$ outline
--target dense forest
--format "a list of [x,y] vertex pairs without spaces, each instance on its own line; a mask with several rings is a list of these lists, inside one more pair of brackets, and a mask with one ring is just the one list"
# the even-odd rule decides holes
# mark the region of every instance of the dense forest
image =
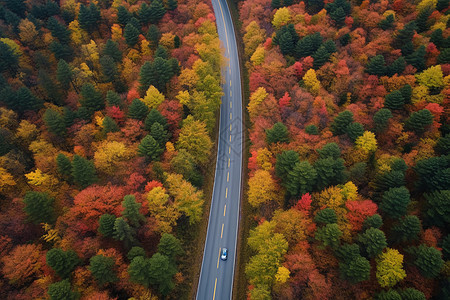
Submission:
[[238,4],[250,96],[248,101],[250,152],[248,166],[249,176],[247,196],[251,226],[246,242],[245,274],[248,299],[380,299],[387,300],[416,299],[450,299],[450,123],[450,57],[449,0],[408,0],[307,0],[302,2],[290,0],[243,0]]
[[0,299],[28,299],[179,299],[188,295],[192,285],[189,256],[194,252],[192,243],[203,215],[205,196],[203,185],[205,169],[211,159],[216,119],[221,97],[220,74],[222,59],[212,6],[209,1],[185,0],[113,0],[89,1],[67,0],[0,0]]

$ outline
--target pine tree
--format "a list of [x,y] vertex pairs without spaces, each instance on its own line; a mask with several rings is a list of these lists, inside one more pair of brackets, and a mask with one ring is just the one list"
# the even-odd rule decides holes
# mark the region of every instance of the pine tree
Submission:
[[437,48],[439,48],[443,45],[442,44],[444,41],[442,30],[443,29],[437,28],[439,29],[434,30],[431,35],[430,38],[430,42],[434,44]]
[[362,245],[364,250],[368,257],[372,258],[380,254],[387,245],[386,238],[384,232],[378,229],[370,227],[362,234],[358,234],[358,242]]
[[381,132],[383,131],[387,128],[389,119],[393,117],[393,116],[390,110],[385,108],[383,108],[379,110],[374,114],[373,119],[375,126],[375,131],[377,132]]
[[161,114],[158,110],[153,108],[154,109],[151,109],[146,118],[144,123],[145,125],[145,130],[150,131],[152,126],[154,123],[158,123],[163,126],[163,129],[166,130],[168,129],[168,126],[166,118],[163,116]]
[[319,134],[319,130],[316,125],[312,124],[305,127],[305,132],[308,134],[313,135],[317,135]]
[[422,230],[422,226],[418,217],[413,215],[409,215],[402,219],[401,219],[399,223],[391,228],[391,236],[390,240],[394,242],[408,242],[413,241],[418,239],[419,235]]
[[420,33],[421,33],[428,30],[429,28],[429,24],[428,20],[434,10],[431,6],[429,6],[421,10],[417,16],[416,20],[417,32]]
[[[416,26],[415,22],[409,22],[400,30],[398,32],[393,43],[393,46],[398,49],[402,49],[402,55],[405,56],[411,54],[410,50],[408,50],[411,45],[413,47],[412,43],[412,39],[414,35],[416,27]],[[408,51],[403,51],[406,50]]]
[[303,161],[295,164],[292,170],[287,173],[285,182],[283,184],[286,188],[287,192],[292,196],[296,196],[306,194],[304,193],[312,192],[313,188],[316,183],[317,178],[317,174],[316,170],[312,167],[308,161]]
[[103,129],[103,133],[106,134],[110,132],[115,132],[119,131],[119,128],[117,124],[111,117],[107,116],[103,119],[102,125]]
[[398,292],[394,290],[390,289],[391,290],[383,291],[382,291],[377,294],[376,295],[375,299],[378,300],[402,300],[402,298]]
[[328,143],[321,148],[322,149],[317,149],[318,155],[319,153],[319,158],[323,159],[328,158],[338,159],[341,155],[341,150],[337,144],[333,142],[332,143]]
[[73,50],[69,45],[60,43],[56,41],[54,41],[50,44],[49,48],[53,53],[54,54],[56,59],[60,60],[61,59],[68,60],[70,61],[72,59],[73,55]]
[[116,64],[114,60],[109,56],[102,56],[99,61],[101,66],[101,70],[105,81],[108,82],[115,82],[118,78],[118,72]]
[[167,9],[171,11],[175,10],[178,6],[178,1],[176,0],[167,0]]
[[113,238],[120,241],[124,242],[124,244],[126,248],[130,248],[132,245],[136,243],[136,241],[134,237],[135,231],[129,225],[122,217],[116,218],[116,219],[114,223],[114,227]]
[[281,182],[286,182],[289,173],[294,167],[296,163],[300,162],[299,159],[299,154],[296,152],[292,150],[288,150],[281,153],[277,155],[276,159],[275,170],[275,174],[283,181]]
[[337,218],[336,214],[334,210],[330,208],[326,208],[319,210],[314,218],[314,222],[320,224],[330,224],[335,223],[337,222]]
[[167,82],[169,81],[171,77],[175,74],[172,66],[167,60],[160,57],[156,57],[153,62],[145,62],[140,70],[140,76],[139,80],[140,86],[141,91],[147,91],[150,85],[154,86],[160,91],[165,91]]
[[437,226],[444,227],[450,225],[450,190],[441,190],[439,191],[435,191],[431,193],[425,193],[424,195],[427,202],[427,208],[426,215],[429,223]]
[[408,84],[406,84],[406,85],[399,89],[398,91],[401,93],[404,100],[405,104],[409,104],[411,103],[412,89],[410,85]]
[[129,14],[128,10],[122,5],[117,8],[117,21],[122,27],[126,25],[129,21],[131,17],[130,12]]
[[27,8],[26,4],[24,0],[5,0],[4,2],[9,10],[13,12],[19,16],[23,18],[25,18],[25,13]]
[[71,69],[69,65],[62,59],[58,61],[57,70],[57,74],[56,72],[57,77],[62,89],[67,91],[68,90],[73,79],[73,74]]
[[379,207],[384,214],[389,217],[394,219],[399,218],[405,215],[407,211],[407,207],[410,202],[410,195],[408,189],[403,186],[398,188],[391,188],[383,194],[381,203]]
[[80,261],[76,253],[72,250],[65,251],[59,248],[54,248],[49,250],[46,255],[46,259],[47,265],[51,267],[61,278],[67,278],[79,263]]
[[369,261],[365,258],[357,254],[353,259],[343,263],[340,263],[339,266],[340,273],[344,279],[348,280],[349,282],[354,284],[357,283],[368,280],[370,277],[370,272],[371,266]]
[[109,56],[116,62],[121,62],[122,60],[122,52],[119,50],[118,45],[116,42],[110,39],[108,39],[103,49],[102,54],[105,56]]
[[49,131],[55,135],[60,137],[64,137],[66,134],[66,129],[64,119],[62,115],[58,112],[50,108],[45,111],[45,112],[43,116],[43,119]]
[[354,142],[356,141],[356,139],[364,134],[364,129],[363,125],[357,122],[356,122],[349,124],[346,129],[346,133],[350,139]]
[[272,0],[271,3],[271,7],[274,9],[280,8],[281,6],[281,1],[279,0]]
[[171,234],[167,233],[163,233],[159,242],[158,247],[158,253],[160,253],[168,257],[173,262],[174,262],[176,257],[184,253],[181,243],[176,237]]
[[324,247],[329,246],[333,249],[334,249],[338,248],[342,234],[343,234],[336,223],[332,223],[334,224],[328,224],[316,230],[315,234],[315,238],[319,241],[321,241]]
[[164,59],[168,59],[169,58],[169,54],[167,50],[164,46],[160,45],[159,44],[155,51],[155,57],[160,57]]
[[419,178],[416,184],[419,190],[429,192],[439,190],[449,190],[450,175],[448,170],[450,167],[450,160],[445,156],[438,157],[432,157],[427,159],[419,160],[414,168]]
[[418,134],[420,134],[424,133],[428,126],[432,124],[433,120],[434,117],[428,109],[423,109],[419,111],[417,111],[412,113],[409,118],[406,122],[406,128],[414,131]]
[[[127,270],[130,277],[130,281],[133,282],[143,285],[144,287],[148,287],[150,283],[149,273],[150,265],[150,259],[148,259],[143,256],[137,256],[132,259],[132,260]],[[135,247],[131,248],[134,249]]]
[[106,214],[104,214],[100,216],[99,221],[99,225],[98,230],[103,236],[108,237],[112,237],[114,232],[114,225],[116,218],[114,215]]
[[318,50],[322,43],[322,37],[319,32],[314,34],[305,36],[305,37],[300,40],[296,43],[295,53],[297,58],[299,58],[309,56],[313,54]]
[[152,18],[152,13],[149,7],[146,3],[142,3],[138,12],[139,19],[140,21],[143,25],[147,25],[150,21]]
[[145,221],[145,219],[143,215],[139,212],[139,210],[142,204],[137,202],[134,195],[126,195],[123,201],[122,202],[122,206],[124,209],[122,212],[122,216],[127,219],[127,220],[131,225],[132,226],[136,228],[139,227],[140,223],[144,221]]
[[384,57],[382,55],[378,55],[374,57],[372,57],[369,61],[369,62],[366,67],[366,72],[371,75],[384,76],[386,73],[387,69],[385,63]]
[[393,28],[394,18],[393,14],[389,14],[386,18],[381,21],[380,22],[378,25],[381,29],[386,30]]
[[136,246],[135,246],[130,249],[130,250],[127,254],[127,258],[131,261],[135,258],[139,256],[143,257],[143,259],[146,255],[146,253],[144,249],[140,247]]
[[417,247],[410,247],[406,249],[406,252],[410,253],[414,258],[413,264],[417,267],[422,275],[427,278],[434,278],[438,276],[444,264],[442,257],[442,253],[434,247],[428,247],[423,244]]
[[148,30],[146,37],[151,43],[151,47],[154,48],[156,48],[159,42],[159,40],[161,36],[161,34],[157,26],[155,25],[151,25]]
[[399,110],[403,108],[405,102],[401,92],[398,90],[396,90],[386,95],[385,100],[385,107],[389,109],[395,110]]
[[314,164],[314,169],[317,171],[316,189],[321,190],[326,187],[332,185],[342,184],[346,180],[347,176],[344,164],[344,160],[342,158],[334,159],[329,157],[325,159],[321,159],[317,160]]
[[287,31],[283,33],[278,37],[278,43],[280,47],[281,53],[284,55],[292,55],[294,52],[295,45],[293,41],[293,38],[290,32],[288,31]]
[[115,264],[113,258],[101,255],[97,255],[90,258],[90,264],[88,268],[92,274],[92,276],[96,279],[98,283],[102,286],[107,285],[105,284],[116,282],[118,279],[114,271],[114,266]]
[[31,222],[36,224],[43,223],[53,223],[55,219],[55,214],[53,206],[55,200],[46,193],[38,192],[31,191],[26,193],[23,201],[25,205],[24,210]]
[[134,47],[137,43],[139,39],[139,34],[140,34],[139,30],[134,27],[131,23],[128,23],[125,27],[124,31],[124,35],[126,42],[129,47]]
[[93,163],[90,161],[78,155],[74,155],[72,162],[72,175],[76,183],[82,187],[85,188],[90,185],[97,181],[96,171]]
[[47,292],[50,297],[50,300],[75,300],[79,299],[79,294],[75,292],[72,291],[69,279],[66,279],[61,281],[50,284],[48,288],[48,292]]
[[101,18],[100,11],[97,6],[93,3],[91,3],[88,7],[83,4],[81,4],[78,16],[78,20],[81,28],[82,28],[90,33],[91,33],[96,29]]
[[177,273],[177,270],[168,257],[159,253],[155,253],[149,260],[149,264],[150,266],[148,272],[150,284],[157,286],[159,291],[163,296],[167,296],[174,287],[175,285],[172,280],[173,276]]
[[61,153],[60,152],[56,158],[56,160],[58,173],[62,176],[67,180],[69,180],[71,177],[72,164],[69,158],[65,155]]
[[156,23],[165,15],[166,11],[163,5],[160,0],[154,0],[150,5],[150,11],[151,13],[149,19],[150,23],[156,24],[154,23]]
[[399,292],[402,300],[426,300],[426,298],[423,292],[420,291],[413,288],[407,288]]
[[444,48],[440,53],[438,57],[438,63],[441,64],[449,64],[450,62],[450,48]]
[[377,229],[381,227],[383,223],[382,217],[378,214],[377,214],[370,216],[365,219],[363,225],[363,229],[376,228],[378,228]]
[[59,40],[59,42],[65,45],[69,44],[71,40],[70,35],[70,31],[63,25],[54,17],[52,17],[48,19],[47,24],[47,28],[50,29],[51,33],[53,37]]
[[122,105],[122,101],[120,95],[115,92],[109,89],[106,95],[106,100],[108,104],[108,106],[114,106],[121,107]]
[[131,118],[139,120],[144,120],[146,117],[148,113],[148,108],[143,102],[138,99],[134,99],[128,109],[128,116]]
[[329,13],[330,17],[335,23],[338,26],[336,27],[341,27],[344,25],[345,17],[346,19],[346,14],[343,8],[341,7],[338,8],[334,10]]
[[162,154],[163,150],[158,143],[151,135],[147,135],[147,136],[143,138],[139,146],[138,147],[138,151],[139,155],[148,157],[151,160],[159,160],[159,156]]
[[103,97],[100,91],[97,91],[95,87],[90,83],[87,83],[82,86],[81,90],[82,98],[80,102],[81,102],[82,106],[87,108],[90,113],[92,113],[99,110],[104,109],[104,102]]
[[406,62],[410,64],[417,69],[418,73],[426,69],[426,63],[425,65],[426,59],[426,49],[424,45],[419,46],[412,54],[406,56]]
[[331,123],[330,128],[334,135],[340,135],[344,134],[347,127],[347,126],[353,122],[353,113],[349,111],[344,111],[340,113],[334,119],[332,125]]
[[18,112],[21,113],[27,110],[31,110],[35,111],[39,109],[43,106],[42,100],[37,97],[26,87],[22,87],[17,90],[15,97],[16,101],[16,103],[15,107]]
[[267,129],[266,132],[266,140],[269,145],[273,143],[285,143],[289,142],[289,133],[287,128],[283,123],[279,122],[276,122],[271,129]]
[[400,75],[405,69],[406,65],[406,62],[403,56],[397,58],[392,64],[387,67],[386,71],[386,75],[391,76],[395,75],[396,74]]
[[324,45],[326,44],[324,44],[314,53],[313,58],[314,59],[313,64],[314,69],[318,69],[322,66],[328,61],[330,57],[330,53],[329,53]]

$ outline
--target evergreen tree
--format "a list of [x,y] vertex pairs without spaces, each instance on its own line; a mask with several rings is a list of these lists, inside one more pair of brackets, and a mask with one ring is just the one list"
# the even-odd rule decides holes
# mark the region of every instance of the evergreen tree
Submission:
[[58,88],[56,87],[58,86],[48,74],[47,72],[42,69],[40,69],[38,75],[39,80],[39,84],[44,90],[46,94],[46,99],[57,105],[63,106],[63,98],[60,93]]
[[101,70],[105,81],[108,82],[113,82],[117,80],[119,74],[118,73],[117,67],[115,61],[109,56],[102,56],[99,61],[101,66]]
[[376,132],[380,132],[384,131],[387,127],[388,125],[389,119],[393,117],[393,116],[390,110],[385,108],[383,108],[379,110],[373,115],[373,119],[375,126],[375,130]]
[[175,286],[172,280],[173,276],[177,273],[177,270],[168,257],[159,253],[155,253],[149,260],[149,267],[148,271],[149,279],[150,284],[158,287],[158,291],[164,296],[167,296],[174,287]]
[[405,69],[406,67],[406,62],[403,56],[397,58],[392,64],[387,67],[386,71],[386,75],[391,76],[395,75],[396,74],[400,75]]
[[127,24],[129,24],[133,26],[140,32],[141,30],[141,24],[138,19],[132,16],[128,22]]
[[420,291],[413,288],[407,288],[399,292],[402,300],[426,300],[426,298],[423,292]]
[[146,117],[148,113],[148,108],[143,102],[138,99],[134,99],[128,109],[128,117],[139,120],[144,120]]
[[[181,40],[179,36],[177,35],[175,35],[174,40],[174,48],[180,48],[181,44]],[[174,0],[168,0],[171,1],[176,1]]]
[[411,103],[412,89],[410,85],[408,84],[406,84],[406,85],[399,89],[398,91],[402,94],[405,104],[409,104]]
[[320,210],[319,210],[314,218],[314,222],[320,224],[329,224],[336,223],[337,221],[337,216],[334,210],[330,208],[325,208]]
[[178,1],[176,0],[167,0],[167,5],[166,5],[168,10],[172,11],[176,9],[178,6]]
[[426,63],[425,65],[426,59],[426,49],[424,45],[419,46],[412,54],[406,56],[406,62],[410,64],[417,69],[418,72],[421,72],[426,69]]
[[385,107],[389,109],[395,110],[399,110],[403,108],[405,102],[401,92],[398,90],[396,90],[386,95],[385,100]]
[[317,160],[314,164],[314,167],[317,173],[316,189],[321,190],[326,187],[333,185],[342,184],[346,180],[347,176],[345,171],[344,161],[342,158],[334,159],[330,157],[329,158]]
[[342,27],[344,24],[346,16],[346,14],[343,8],[342,7],[338,7],[338,8],[334,10],[329,12],[330,18],[334,21],[337,26],[338,27]]
[[98,23],[100,22],[101,16],[99,8],[93,3],[91,3],[88,7],[83,4],[81,4],[78,16],[78,20],[81,28],[91,33],[98,27]]
[[[150,283],[149,273],[150,265],[150,259],[147,259],[143,256],[137,256],[132,259],[132,260],[127,270],[130,277],[130,281],[140,284],[146,287],[148,287]],[[131,248],[134,249],[135,247]]]
[[417,16],[416,20],[417,32],[420,33],[429,30],[429,24],[428,20],[434,10],[431,6],[428,6],[421,10]]
[[377,294],[376,293],[375,299],[378,300],[402,300],[402,299],[400,295],[397,291],[390,289],[387,291],[382,291]]
[[393,14],[389,14],[386,18],[381,21],[380,22],[378,25],[381,29],[385,30],[392,29],[394,24],[394,16]]
[[71,47],[69,45],[60,43],[56,41],[54,41],[50,44],[49,48],[53,53],[56,59],[60,60],[61,59],[68,60],[70,61],[72,59],[73,55],[73,51]]
[[158,110],[153,108],[148,114],[146,118],[144,123],[145,125],[145,130],[150,131],[154,123],[158,123],[163,126],[163,129],[166,130],[168,129],[168,126],[166,118],[163,116],[161,114]]
[[102,52],[103,56],[109,56],[116,62],[121,62],[122,60],[122,52],[119,50],[117,42],[114,41],[110,39],[108,39],[107,42],[106,42]]
[[124,31],[124,35],[126,42],[129,47],[134,47],[137,43],[139,39],[139,35],[140,33],[138,29],[130,23],[128,23],[125,27]]
[[97,181],[96,171],[93,163],[90,161],[78,155],[74,155],[72,162],[72,175],[76,183],[83,188],[85,188]]
[[15,97],[16,103],[17,104],[12,107],[15,108],[20,113],[22,113],[27,110],[31,110],[35,111],[41,108],[43,103],[41,99],[37,98],[27,87],[22,87],[17,90]]
[[54,199],[46,193],[30,191],[25,194],[23,201],[25,205],[24,210],[28,216],[29,220],[35,224],[44,223],[53,223],[55,219],[55,214],[53,206]]
[[108,106],[114,106],[121,107],[122,105],[122,101],[120,95],[115,92],[109,89],[106,95],[106,100],[108,104]]
[[67,278],[79,263],[80,261],[75,251],[71,250],[65,251],[59,248],[54,248],[49,250],[46,255],[46,259],[47,265],[51,267],[61,278]]
[[432,33],[430,37],[430,42],[434,44],[437,48],[439,48],[443,45],[442,44],[444,41],[442,29],[439,28],[432,32]]
[[100,91],[97,91],[95,87],[90,83],[87,83],[82,86],[81,91],[82,98],[80,102],[81,102],[82,106],[87,108],[90,113],[92,113],[99,110],[104,109],[104,102],[103,97]]
[[136,246],[135,246],[130,249],[130,250],[127,254],[127,258],[131,261],[135,258],[139,256],[143,257],[143,259],[146,255],[146,253],[144,249],[140,247]]
[[341,276],[348,281],[353,284],[368,280],[370,277],[370,268],[371,270],[370,262],[365,258],[359,255],[355,257],[355,258],[344,263],[339,263],[339,268]]
[[413,256],[413,263],[418,269],[422,276],[429,278],[435,278],[440,272],[444,264],[442,257],[442,253],[434,247],[430,247],[423,245],[416,247],[410,247],[406,249],[406,252]]
[[418,239],[419,235],[422,230],[421,224],[419,218],[413,215],[409,215],[404,218],[400,220],[398,224],[392,227],[391,232],[391,240],[394,242],[410,242]]
[[428,127],[428,126],[432,124],[433,123],[433,119],[434,117],[428,109],[423,109],[419,111],[417,111],[412,113],[409,118],[406,122],[406,128],[414,131],[418,134],[423,134]]
[[60,137],[64,137],[66,134],[66,129],[64,119],[62,115],[58,112],[50,108],[45,111],[45,112],[43,116],[43,119],[49,131],[55,135]]
[[157,122],[155,122],[151,127],[150,134],[156,141],[160,146],[160,147],[164,147],[167,141],[168,141],[169,135],[162,125]]
[[57,74],[56,72],[57,79],[61,85],[62,89],[67,91],[68,90],[73,79],[73,73],[69,65],[62,59],[58,61],[57,70]]
[[450,188],[450,159],[444,155],[439,157],[432,157],[428,159],[419,160],[414,168],[419,178],[416,184],[418,189],[422,191],[449,190]]
[[167,60],[169,58],[169,54],[167,50],[164,46],[160,45],[159,44],[157,48],[156,48],[154,56],[157,57],[159,57]]
[[314,53],[313,58],[314,59],[313,63],[313,67],[314,69],[318,69],[326,63],[329,59],[331,54],[329,53],[324,44]]
[[353,122],[353,113],[349,111],[343,111],[336,116],[330,126],[330,128],[334,135],[341,135],[345,133],[347,126]]
[[439,11],[441,11],[447,8],[448,8],[449,4],[449,0],[438,0],[436,5],[436,9]]
[[387,70],[385,63],[384,57],[382,55],[378,55],[373,57],[372,57],[366,67],[366,72],[371,75],[383,76],[386,74]]
[[175,74],[173,68],[173,67],[169,61],[160,57],[156,57],[152,63],[148,61],[144,63],[140,70],[140,79],[139,77],[140,88],[142,91],[146,91],[150,85],[154,86],[160,91],[166,91],[166,85],[171,78]]
[[25,13],[27,9],[27,8],[26,4],[24,0],[5,0],[4,2],[9,10],[13,12],[19,16],[23,18],[25,18]]
[[450,225],[450,190],[442,190],[438,191],[435,191],[431,193],[425,193],[424,195],[427,202],[427,206],[426,215],[429,223],[444,228]]
[[368,217],[364,220],[363,227],[364,230],[371,228],[375,228],[379,229],[383,224],[383,222],[382,218],[379,214],[375,214],[373,215]]
[[115,132],[119,131],[119,128],[116,122],[111,117],[107,116],[103,119],[102,125],[103,129],[103,133],[106,134],[110,132]]
[[323,227],[317,229],[315,233],[315,238],[319,241],[321,241],[324,247],[329,246],[333,249],[334,249],[338,248],[342,234],[343,234],[339,227],[336,223],[332,223],[334,224],[328,224]]
[[362,124],[357,122],[356,122],[349,124],[346,129],[346,133],[350,139],[354,142],[356,141],[356,139],[364,134],[364,128]]
[[161,34],[157,26],[155,25],[151,25],[148,30],[146,37],[151,43],[150,43],[152,48],[156,48],[159,42],[159,40],[161,36]]
[[68,279],[66,279],[61,281],[50,284],[47,292],[50,297],[50,300],[75,300],[79,299],[79,294],[75,292],[72,291],[70,283]]
[[108,214],[104,214],[100,216],[99,221],[99,225],[98,229],[99,233],[106,237],[112,237],[114,232],[114,225],[116,218],[114,215]]
[[281,1],[279,0],[272,0],[271,3],[271,7],[274,9],[280,8],[281,6]]
[[444,48],[440,53],[438,57],[438,63],[441,64],[449,64],[450,62],[450,48]]
[[294,52],[295,45],[293,41],[294,39],[289,31],[284,31],[278,38],[278,43],[280,47],[281,53],[284,55],[292,55]]
[[450,132],[439,138],[435,148],[436,152],[442,155],[444,155],[448,153],[450,153]]
[[139,227],[140,223],[141,222],[145,221],[145,219],[143,215],[139,212],[139,210],[142,204],[137,202],[134,195],[126,195],[123,201],[122,202],[122,206],[124,209],[122,212],[122,216],[127,219],[127,220],[134,228]]
[[296,163],[300,162],[299,159],[299,154],[296,152],[292,150],[288,150],[281,153],[277,155],[276,159],[275,170],[275,174],[283,181],[281,182],[286,182],[287,176],[288,178],[288,173],[293,169]]
[[319,134],[319,130],[316,125],[312,125],[314,124],[310,125],[309,125],[305,127],[305,132],[308,134],[313,135],[317,135]]
[[162,154],[163,150],[158,143],[151,135],[147,135],[147,136],[143,138],[139,146],[138,147],[138,151],[139,155],[148,157],[151,160],[159,160],[160,155]]
[[341,155],[341,151],[339,147],[336,143],[332,142],[333,143],[328,143],[321,148],[316,150],[318,152],[319,156],[319,158],[323,159],[328,158],[330,157],[334,159],[338,159]]
[[322,36],[317,31],[317,33],[310,35],[308,35],[303,38],[296,43],[295,52],[296,57],[299,58],[309,56],[313,54],[318,50],[322,43]]
[[121,5],[117,9],[117,21],[122,27],[126,25],[129,21],[131,17],[131,15],[125,7]]
[[295,164],[292,170],[287,173],[285,182],[283,184],[286,188],[287,192],[292,196],[296,196],[306,194],[304,193],[312,192],[313,188],[316,183],[317,178],[317,174],[316,170],[312,167],[308,161],[302,161]]
[[69,30],[63,25],[54,17],[51,17],[47,22],[47,28],[50,29],[51,33],[53,37],[59,40],[59,42],[65,45],[69,44],[71,40],[70,36],[71,34]]
[[118,279],[114,271],[114,266],[115,264],[113,258],[101,255],[97,255],[90,258],[90,264],[88,268],[91,272],[93,276],[101,286],[111,283],[116,282]]
[[58,172],[67,180],[71,178],[72,163],[71,162],[69,158],[65,155],[61,153],[59,153],[56,159],[57,167]]
[[384,232],[376,228],[371,227],[366,230],[363,234],[358,234],[358,242],[362,245],[364,250],[368,257],[372,258],[380,254],[387,245],[386,238]]
[[160,0],[153,0],[150,5],[150,9],[149,22],[154,24],[156,23],[165,15],[166,11],[163,5]]
[[397,188],[391,188],[383,194],[381,203],[379,207],[384,214],[389,217],[394,219],[399,218],[405,215],[407,211],[407,207],[410,202],[410,193],[406,187],[402,186]]
[[174,262],[176,257],[183,254],[184,252],[182,248],[181,242],[174,236],[171,234],[167,233],[163,233],[159,242],[158,247],[158,253],[160,253],[166,256],[173,262]]
[[412,43],[412,39],[414,35],[416,29],[416,25],[415,22],[409,22],[400,30],[398,32],[394,39],[393,46],[398,49],[401,49],[404,56],[411,54],[413,52],[405,51],[403,51],[409,49],[410,45],[411,46],[413,47]]
[[114,225],[113,238],[120,241],[124,242],[124,244],[126,248],[130,248],[132,244],[134,244],[136,241],[134,237],[135,231],[129,225],[122,217],[120,217],[115,219]]
[[283,123],[279,122],[275,123],[271,129],[267,129],[266,132],[266,140],[269,145],[273,143],[285,143],[289,142],[289,133],[287,128]]

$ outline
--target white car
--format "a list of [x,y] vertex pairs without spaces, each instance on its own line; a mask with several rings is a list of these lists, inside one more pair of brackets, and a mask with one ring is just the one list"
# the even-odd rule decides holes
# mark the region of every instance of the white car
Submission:
[[221,260],[223,260],[223,261],[227,260],[228,252],[227,248],[222,248],[221,256]]

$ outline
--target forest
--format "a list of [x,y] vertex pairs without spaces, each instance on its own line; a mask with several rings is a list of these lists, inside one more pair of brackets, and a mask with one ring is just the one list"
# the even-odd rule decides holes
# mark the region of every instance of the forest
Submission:
[[215,137],[216,117],[221,100],[220,71],[223,62],[211,2],[195,0],[102,0],[98,1],[58,0],[0,0],[0,298],[17,300],[34,299],[68,300],[77,299],[105,300],[110,299],[179,299],[188,295],[192,285],[190,257],[203,213],[205,201],[204,180],[207,175],[205,169],[211,159]]
[[421,299],[450,299],[450,75],[449,0],[325,0],[244,0],[238,2],[245,66],[248,72],[249,100],[247,106],[249,122],[249,148],[247,197],[251,227],[245,243],[247,253],[245,271],[247,299],[378,299],[382,300]]

